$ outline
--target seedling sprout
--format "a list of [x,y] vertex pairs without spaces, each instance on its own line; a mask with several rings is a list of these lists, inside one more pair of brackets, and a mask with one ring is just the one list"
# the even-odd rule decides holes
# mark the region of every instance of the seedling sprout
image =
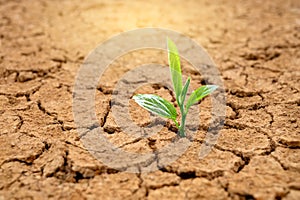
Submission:
[[205,85],[198,88],[192,92],[186,103],[185,104],[188,89],[190,84],[191,79],[189,76],[184,85],[182,83],[182,76],[180,60],[178,50],[175,44],[172,40],[168,38],[167,40],[168,56],[169,65],[171,76],[172,81],[175,93],[176,100],[179,107],[181,116],[180,123],[176,120],[178,115],[176,110],[173,104],[165,99],[159,96],[151,94],[138,94],[132,97],[136,103],[145,109],[156,115],[166,118],[171,119],[175,124],[178,129],[178,133],[180,137],[185,137],[185,127],[186,117],[189,110],[191,106],[195,104],[218,88],[218,86],[214,85]]

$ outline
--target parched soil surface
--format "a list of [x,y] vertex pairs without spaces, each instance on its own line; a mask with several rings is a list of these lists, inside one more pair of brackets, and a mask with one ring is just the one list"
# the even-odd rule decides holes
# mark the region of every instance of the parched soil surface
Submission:
[[[229,0],[204,1],[190,0],[110,1],[46,0],[0,0],[0,7],[0,199],[183,199],[275,199],[300,200],[300,4],[299,0],[253,0],[249,1]],[[178,31],[190,37],[202,45],[214,59],[223,78],[226,91],[227,107],[226,120],[217,143],[208,156],[201,160],[198,156],[199,148],[203,142],[210,117],[210,97],[199,103],[201,125],[191,146],[177,161],[154,172],[138,174],[117,171],[105,165],[91,155],[82,144],[75,125],[72,110],[72,92],[77,72],[85,57],[100,43],[118,33],[142,27],[162,27]],[[155,151],[171,141],[176,132],[171,122],[160,133],[145,139],[130,139],[115,122],[110,110],[110,98],[115,83],[126,72],[143,63],[161,63],[167,65],[167,58],[165,52],[153,50],[146,50],[125,55],[116,60],[100,82],[96,94],[96,110],[99,121],[110,141],[117,146],[125,150],[139,153]],[[149,123],[149,114],[130,100],[130,111],[136,123],[142,126]],[[167,99],[174,101],[173,93],[166,88],[159,85],[148,85],[141,88],[139,92],[160,94]],[[192,84],[196,87],[205,82],[197,72],[188,69],[188,63],[183,63],[183,74],[192,76]]]

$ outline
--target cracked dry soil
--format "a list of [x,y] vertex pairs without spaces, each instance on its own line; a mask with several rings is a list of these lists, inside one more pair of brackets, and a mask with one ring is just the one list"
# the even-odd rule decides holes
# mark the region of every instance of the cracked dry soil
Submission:
[[[142,1],[90,1],[66,0],[62,1],[28,0],[0,0],[0,139],[0,199],[248,199],[273,199],[296,200],[300,199],[300,53],[300,2],[296,0],[269,0],[263,1],[219,0],[213,1],[181,0],[163,1],[154,0]],[[106,166],[89,154],[81,143],[75,127],[72,112],[72,94],[76,73],[88,52],[113,35],[130,29],[155,26],[172,29],[185,34],[204,46],[217,64],[225,84],[227,103],[227,111],[226,120],[217,144],[209,155],[202,160],[198,160],[197,153],[204,139],[210,117],[210,99],[208,98],[199,104],[201,111],[200,117],[201,123],[196,139],[188,150],[174,163],[157,171],[145,174],[133,174],[117,171]],[[175,134],[172,125],[168,124],[161,132],[146,139],[129,138],[116,124],[110,111],[110,99],[114,84],[126,72],[143,63],[161,63],[167,65],[165,51],[144,50],[124,55],[115,61],[100,82],[96,94],[96,109],[99,120],[111,142],[127,151],[138,152],[150,152],[160,148],[172,140]],[[149,114],[130,101],[130,111],[134,121],[141,126],[149,123]],[[173,93],[158,85],[148,85],[138,90],[147,93],[154,93],[174,101]],[[183,74],[191,76],[195,87],[204,82],[200,74],[188,67],[188,63],[183,61]]]

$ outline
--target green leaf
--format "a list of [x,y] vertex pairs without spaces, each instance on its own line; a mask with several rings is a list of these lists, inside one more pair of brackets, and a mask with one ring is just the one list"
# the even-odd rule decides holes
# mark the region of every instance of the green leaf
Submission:
[[213,92],[215,90],[219,87],[215,85],[204,85],[206,86],[202,86],[197,89],[193,91],[187,102],[186,107],[187,110],[194,104],[198,102],[198,101],[202,99]]
[[180,59],[178,51],[176,46],[173,41],[168,38],[167,40],[168,52],[168,57],[171,75],[172,81],[174,88],[177,101],[179,101],[179,97],[181,93],[182,89],[182,76],[180,63]]
[[176,120],[177,116],[177,113],[175,108],[172,103],[158,96],[150,94],[138,94],[133,97],[133,98],[135,101],[137,103],[142,107],[147,110],[159,116],[171,119]]
[[189,76],[182,90],[180,97],[180,103],[181,105],[184,104],[184,103],[188,89],[190,82],[190,78]]

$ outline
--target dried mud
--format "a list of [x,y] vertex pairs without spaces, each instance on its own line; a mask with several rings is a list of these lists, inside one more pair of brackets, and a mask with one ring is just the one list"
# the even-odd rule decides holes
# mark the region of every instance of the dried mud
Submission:
[[[0,126],[0,199],[249,199],[274,199],[295,200],[300,199],[300,5],[298,0],[252,1],[226,0],[206,1],[187,0],[161,1],[82,1],[72,0],[58,1],[0,0]],[[227,111],[226,120],[218,141],[210,154],[202,160],[198,160],[198,148],[203,143],[210,117],[210,102],[209,97],[199,104],[201,125],[197,133],[197,137],[189,149],[175,162],[154,172],[138,174],[122,172],[110,168],[94,158],[83,146],[77,133],[72,112],[72,93],[76,74],[85,56],[100,43],[118,33],[140,27],[161,27],[176,30],[192,38],[204,46],[216,63],[224,81],[227,101]],[[161,132],[146,139],[132,139],[118,127],[111,114],[110,100],[114,85],[123,74],[138,65],[150,62],[168,64],[165,52],[146,50],[125,55],[115,61],[100,82],[96,94],[96,110],[99,122],[103,127],[106,135],[113,144],[127,151],[138,152],[151,152],[162,147],[174,138],[176,130],[169,121]],[[150,123],[149,114],[137,106],[134,102],[130,102],[130,112],[135,122],[142,126]],[[142,92],[159,94],[169,100],[174,101],[171,91],[158,85],[149,85],[139,89]],[[201,75],[189,68],[187,63],[183,63],[183,73],[192,77],[194,86],[199,86],[204,81]]]

